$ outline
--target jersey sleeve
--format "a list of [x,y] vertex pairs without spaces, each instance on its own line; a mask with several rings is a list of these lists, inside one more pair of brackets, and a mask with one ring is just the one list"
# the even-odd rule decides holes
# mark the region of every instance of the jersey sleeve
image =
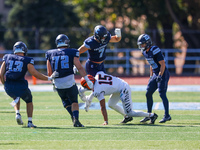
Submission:
[[153,54],[154,56],[157,60],[158,61],[164,60],[164,56],[163,56],[161,51],[160,48],[159,49],[156,45],[154,49],[153,47]]
[[76,48],[75,51],[75,57],[79,57],[79,52]]
[[7,54],[3,56],[3,61],[6,61],[7,57]]
[[100,101],[104,99],[105,99],[103,90],[101,93],[95,93],[97,94],[93,93],[93,94],[97,96],[94,97],[98,97],[96,98]]
[[91,40],[86,39],[84,42],[84,46],[89,49],[91,49]]
[[34,59],[32,58],[30,58],[30,64],[34,65]]
[[45,54],[46,61],[47,60],[49,60],[49,54],[48,50]]

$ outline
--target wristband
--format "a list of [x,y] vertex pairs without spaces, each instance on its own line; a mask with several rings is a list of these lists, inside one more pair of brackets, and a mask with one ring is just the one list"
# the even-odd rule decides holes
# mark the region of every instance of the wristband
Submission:
[[48,77],[48,81],[51,81],[53,79],[50,77]]

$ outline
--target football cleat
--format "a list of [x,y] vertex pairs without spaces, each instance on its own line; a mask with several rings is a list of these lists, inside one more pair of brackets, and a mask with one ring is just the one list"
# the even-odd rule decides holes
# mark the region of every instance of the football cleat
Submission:
[[20,113],[17,113],[16,116],[16,120],[18,124],[19,125],[23,125],[23,121],[22,121]]
[[171,116],[170,115],[167,117],[164,116],[163,119],[160,120],[159,123],[165,123],[166,121],[170,121],[171,120]]
[[155,120],[159,117],[158,116],[155,112],[154,114],[151,118],[150,116],[150,123],[148,124],[154,124]]
[[74,119],[73,124],[74,127],[84,127],[84,125],[83,125],[78,121],[80,120]]
[[133,117],[131,117],[125,116],[124,119],[119,123],[125,123],[129,122],[133,120]]
[[27,127],[32,128],[36,128],[38,126],[36,126],[31,122],[33,121],[28,121],[28,123]]
[[86,102],[87,101],[86,96],[84,93],[85,90],[80,87],[79,86],[78,93],[79,91],[79,95],[82,101]]
[[146,117],[141,120],[139,121],[142,123],[144,123],[150,120],[150,117]]

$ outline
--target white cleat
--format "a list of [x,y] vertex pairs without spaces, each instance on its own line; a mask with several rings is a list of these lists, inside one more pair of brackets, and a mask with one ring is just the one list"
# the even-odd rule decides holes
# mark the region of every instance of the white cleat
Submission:
[[18,112],[16,115],[16,120],[18,124],[19,125],[23,125],[23,120],[22,122],[21,116]]
[[86,96],[84,93],[85,91],[85,89],[82,89],[80,86],[78,90],[79,94],[79,95],[82,101],[86,102],[87,101]]
[[28,122],[28,123],[27,127],[32,128],[36,128],[38,126],[35,126],[32,122]]

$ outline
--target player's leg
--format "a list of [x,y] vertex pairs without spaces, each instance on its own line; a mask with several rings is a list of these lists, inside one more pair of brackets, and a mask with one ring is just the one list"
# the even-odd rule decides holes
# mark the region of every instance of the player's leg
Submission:
[[[157,75],[153,74],[153,77],[149,79],[149,82],[147,86],[146,98],[147,104],[147,112],[150,113],[152,112],[153,100],[153,93],[156,91],[157,87],[156,76]],[[150,118],[148,117],[146,117],[141,120],[139,121],[143,123],[150,120]]]
[[124,112],[126,115],[121,123],[126,123],[133,120],[132,116],[129,116],[128,113],[132,111],[133,106],[132,105],[131,93],[131,89],[129,85],[127,84],[126,83],[120,93],[120,98],[122,102],[122,107],[123,105]]
[[33,112],[33,108],[32,95],[30,89],[27,88],[23,95],[21,97],[26,103],[26,108],[28,120],[28,124],[27,127],[34,128],[38,127],[36,126],[32,123]]
[[18,100],[17,104],[14,105],[14,108],[16,113],[16,117],[15,117],[18,124],[19,125],[23,125],[23,123],[20,112],[20,98],[18,97],[14,100],[19,99],[19,102]]
[[73,87],[67,89],[67,95],[69,98],[72,104],[71,106],[72,110],[71,108],[72,112],[74,121],[73,120],[74,126],[75,127],[83,127],[85,126],[81,124],[79,120],[79,112],[78,97],[78,89],[76,85],[71,86]]
[[167,71],[165,71],[162,77],[162,81],[159,83],[158,84],[158,91],[160,96],[162,100],[165,111],[165,114],[162,120],[160,120],[160,123],[165,123],[163,122],[169,121],[171,120],[171,116],[169,114],[169,102],[167,97],[166,94],[168,86],[169,76],[169,72]]
[[57,89],[58,94],[62,101],[63,107],[67,110],[71,117],[72,121],[72,123],[74,119],[72,109],[72,103],[67,93],[68,89]]
[[119,113],[124,116],[126,116],[125,112],[124,112],[123,108],[116,104],[119,102],[120,98],[120,93],[115,93],[111,95],[108,102],[108,107],[109,107]]
[[124,119],[119,123],[126,123],[133,120],[133,118],[126,115],[126,113],[125,113],[123,108],[116,104],[119,102],[120,98],[120,93],[115,93],[111,95],[108,102],[108,106],[112,109],[124,116]]

